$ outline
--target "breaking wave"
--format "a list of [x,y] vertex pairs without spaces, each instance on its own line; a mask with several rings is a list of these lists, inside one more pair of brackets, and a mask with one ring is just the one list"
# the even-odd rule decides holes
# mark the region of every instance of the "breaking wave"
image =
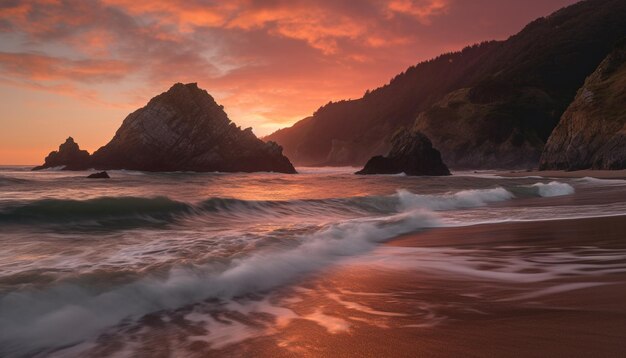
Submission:
[[531,187],[536,189],[539,196],[544,197],[551,197],[569,195],[573,194],[575,190],[571,185],[564,183],[554,181],[546,184],[542,183],[537,183],[531,186]]
[[[72,282],[58,283],[50,287],[11,292],[0,296],[0,353],[4,350],[14,353],[29,354],[29,350],[53,345],[60,346],[76,343],[124,320],[138,318],[148,313],[166,309],[171,309],[208,299],[225,299],[268,290],[272,288],[289,282],[295,278],[327,266],[341,258],[365,252],[379,242],[426,227],[436,225],[436,219],[429,212],[416,210],[385,217],[343,221],[326,227],[314,233],[295,238],[299,242],[296,247],[260,251],[225,263],[216,263],[201,265],[188,265],[171,268],[165,277],[161,275],[149,275],[132,282],[97,291]],[[57,327],[80,327],[80,331],[61,330]]]
[[[451,193],[423,195],[401,190],[391,195],[307,200],[255,201],[224,198],[211,198],[193,204],[164,197],[103,197],[84,200],[66,200],[48,199],[29,202],[0,209],[0,222],[65,224],[69,222],[89,222],[108,223],[131,219],[137,222],[173,222],[177,220],[209,215],[231,216],[236,218],[265,216],[304,215],[324,213],[335,218],[330,224],[320,224],[314,231],[293,236],[288,244],[268,246],[233,258],[200,263],[179,262],[153,272],[149,270],[142,271],[122,282],[117,279],[119,270],[101,273],[97,285],[88,284],[88,279],[72,277],[41,285],[30,285],[18,290],[0,292],[0,354],[28,355],[42,352],[48,347],[68,346],[98,335],[108,328],[153,312],[178,308],[208,299],[224,300],[267,291],[324,268],[345,258],[368,252],[379,243],[401,235],[441,225],[436,212],[475,207],[516,198],[513,190],[497,187],[488,189],[466,190]],[[567,191],[565,187],[550,183],[537,187],[534,195],[541,196]],[[366,215],[336,216],[344,212]],[[78,331],[59,327],[81,327]]]
[[191,211],[193,206],[164,197],[145,198],[137,197],[100,197],[86,200],[52,199],[43,199],[0,209],[0,222],[33,224],[42,223],[58,223],[96,221],[109,221],[115,219],[135,218],[141,221],[152,220],[171,220],[177,214]]
[[400,213],[407,210],[420,208],[437,211],[459,209],[483,206],[489,203],[509,200],[519,196],[533,196],[548,197],[573,194],[574,188],[568,184],[557,182],[551,182],[547,184],[540,183],[506,189],[502,187],[486,189],[464,190],[452,193],[421,195],[405,190],[400,190],[395,194],[384,196],[365,196],[359,197],[274,201],[248,200],[214,197],[195,203],[179,201],[166,197],[101,197],[84,200],[54,199],[43,199],[0,208],[0,222],[16,224],[59,224],[104,225],[113,226],[117,224],[135,226],[172,223],[179,220],[209,215],[218,215],[223,218],[268,217],[303,216],[337,216],[345,218],[364,215],[368,216]]

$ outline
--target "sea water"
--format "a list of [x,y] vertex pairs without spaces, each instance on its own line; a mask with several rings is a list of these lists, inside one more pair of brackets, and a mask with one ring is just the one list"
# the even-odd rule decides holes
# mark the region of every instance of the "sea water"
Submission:
[[[626,213],[626,203],[611,196],[615,190],[625,190],[625,180],[514,178],[462,172],[449,177],[410,177],[402,175],[354,176],[355,168],[299,168],[297,175],[270,173],[152,173],[128,171],[110,171],[111,179],[85,179],[90,172],[51,170],[33,172],[27,167],[1,167],[0,172],[0,356],[69,354],[108,333],[129,325],[141,326],[141,319],[154,313],[173,312],[209,302],[234,307],[245,297],[259,297],[349,260],[402,263],[402,256],[391,249],[372,251],[384,242],[404,234],[432,228],[516,221],[527,221],[620,215]],[[434,251],[420,264],[453,269],[448,252]],[[217,348],[229,343],[228,336],[206,338]],[[282,308],[265,305],[266,314],[275,314]],[[454,254],[471,261],[472,252]],[[219,327],[222,322],[213,320],[208,326]],[[239,341],[247,336],[238,330]]]

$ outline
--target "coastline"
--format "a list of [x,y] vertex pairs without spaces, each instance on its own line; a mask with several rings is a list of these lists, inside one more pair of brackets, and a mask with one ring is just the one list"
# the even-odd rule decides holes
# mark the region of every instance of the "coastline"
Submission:
[[525,177],[534,176],[550,178],[581,178],[588,177],[600,179],[626,179],[626,170],[592,170],[589,169],[585,170],[570,171],[560,170],[551,170],[541,171],[537,170],[527,171],[519,170],[521,171],[498,171],[492,173],[502,177]]
[[[164,249],[180,252],[183,266],[189,259],[199,263],[215,241],[230,253],[239,253],[241,240],[229,245],[228,236],[213,241],[208,223],[235,223],[224,228],[266,233],[269,240],[246,241],[261,248],[276,244],[289,248],[294,232],[294,220],[334,212],[330,227],[342,229],[295,255],[273,256],[271,249],[240,263],[226,276],[215,276],[211,270],[182,271],[163,280],[149,276],[154,288],[145,292],[144,281],[114,282],[132,261],[109,272],[97,272],[96,286],[104,279],[111,283],[109,298],[119,297],[113,310],[92,304],[94,296],[79,297],[73,289],[67,297],[105,318],[123,309],[128,286],[145,296],[127,309],[138,320],[125,320],[84,336],[82,343],[72,346],[73,342],[48,348],[40,355],[73,356],[151,355],[288,357],[293,356],[483,356],[514,357],[543,356],[613,356],[626,350],[626,304],[622,303],[626,293],[626,186],[623,181],[558,180],[557,186],[575,186],[575,192],[557,192],[556,197],[533,192],[510,200],[470,202],[469,209],[458,203],[458,199],[484,198],[497,185],[506,188],[527,188],[547,181],[538,178],[503,180],[491,173],[473,178],[435,178],[375,177],[365,180],[351,176],[268,177],[264,174],[213,178],[191,175],[179,175],[174,186],[171,175],[118,173],[124,180],[106,182],[107,187],[79,186],[32,178],[66,176],[62,173],[26,174],[30,180],[13,184],[40,209],[41,195],[25,189],[42,185],[48,197],[52,190],[69,190],[95,195],[78,214],[69,211],[70,219],[102,220],[102,215],[79,216],[100,207],[103,188],[123,199],[124,213],[139,210],[136,227],[122,227],[106,233],[96,221],[98,239],[81,244],[89,256],[79,253],[62,263],[71,269],[81,262],[120,260],[128,249],[147,255],[147,264],[169,265],[160,259]],[[374,196],[400,186],[410,187],[403,199],[428,199],[433,202],[418,202],[418,208],[442,208],[437,215],[442,220],[421,222],[421,216],[402,216],[405,229],[395,231],[396,220],[373,226],[344,225],[341,213],[355,207],[353,187],[358,187],[384,209],[391,203],[390,196]],[[158,193],[171,198],[175,214],[182,203],[218,204],[196,215],[188,215],[164,228],[145,223],[144,213],[152,214],[156,199],[143,200]],[[130,238],[143,234],[139,243],[122,247],[121,254],[101,254],[123,231]],[[40,248],[41,241],[27,241],[33,234],[17,224],[9,235],[24,233],[18,240],[6,241],[14,245],[25,241]],[[29,304],[12,327],[33,327],[20,322],[38,322]],[[182,297],[183,301],[161,311],[152,310],[152,301]],[[216,298],[185,300],[184,293],[207,289],[233,292],[232,296],[209,290],[201,295]],[[170,203],[163,207],[157,199],[157,219],[168,220]],[[286,191],[291,190],[286,198],[258,197],[259,193]],[[68,229],[65,217],[40,227]],[[447,179],[460,198],[438,193],[448,186]],[[39,337],[17,341],[29,349]],[[308,196],[349,199],[302,201]],[[62,251],[78,248],[73,235]],[[47,296],[35,296],[49,313]],[[206,202],[206,184],[210,182],[213,198]],[[231,203],[223,204],[222,197],[238,197]],[[105,211],[106,226],[116,223]],[[475,223],[467,226],[435,227],[447,223],[451,225]],[[59,197],[64,200],[74,205],[74,196]],[[284,222],[276,220],[277,214],[291,218]],[[56,331],[57,324],[51,326],[45,338]],[[82,283],[94,276],[86,271]],[[366,240],[342,240],[363,236]],[[265,279],[276,284],[262,286]],[[240,188],[249,187],[256,196]],[[121,222],[129,225],[128,215]],[[43,262],[32,255],[34,263]]]
[[[626,248],[626,238],[624,234],[626,230],[626,212],[622,216],[604,216],[585,218],[579,218],[527,221],[517,221],[498,223],[488,223],[457,227],[435,228],[422,232],[400,236],[384,244],[389,246],[412,247],[455,246],[510,245],[558,245],[562,246],[575,245],[600,245],[612,248]],[[546,238],[553,238],[553,240],[546,240]]]
[[[283,307],[296,314],[276,332],[213,351],[219,355],[232,356],[252,354],[261,357],[287,357],[296,354],[312,354],[317,356],[484,357],[535,357],[552,356],[585,357],[594,356],[617,357],[626,350],[626,305],[622,299],[626,294],[626,241],[623,236],[626,225],[626,216],[530,222],[514,222],[434,229],[398,237],[355,262],[349,262],[307,279],[297,286],[304,288],[282,294],[290,302]],[[541,265],[509,272],[509,267],[495,268],[498,261],[540,263],[553,254],[557,261],[543,268],[561,273],[549,279],[528,279],[541,274]],[[568,270],[567,265],[588,265],[595,268],[591,272]],[[597,252],[586,257],[571,254],[586,250]],[[617,259],[601,255],[618,251],[622,253]],[[501,281],[492,273],[511,274]],[[474,250],[485,253],[467,257]]]

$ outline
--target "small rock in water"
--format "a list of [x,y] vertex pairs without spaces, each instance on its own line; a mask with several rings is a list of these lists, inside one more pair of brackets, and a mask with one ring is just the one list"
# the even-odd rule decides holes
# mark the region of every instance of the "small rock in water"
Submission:
[[110,178],[110,177],[106,171],[102,171],[102,172],[95,173],[88,176],[86,177],[89,178]]
[[53,151],[45,158],[45,162],[43,165],[33,168],[33,170],[38,170],[57,167],[63,167],[63,170],[84,170],[90,168],[90,155],[87,151],[79,149],[79,146],[72,137],[68,137],[65,143],[61,144],[58,151]]
[[432,146],[431,141],[422,133],[418,131],[398,131],[392,139],[392,147],[387,157],[379,156],[372,157],[366,164],[364,168],[355,174],[391,174],[404,173],[410,176],[418,176],[422,175],[433,176],[441,176],[450,175],[450,171],[442,161],[440,152]]

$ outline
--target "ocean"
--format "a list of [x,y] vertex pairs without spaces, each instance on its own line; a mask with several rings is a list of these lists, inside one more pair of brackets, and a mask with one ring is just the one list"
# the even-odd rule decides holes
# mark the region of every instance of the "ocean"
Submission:
[[[299,175],[267,173],[152,173],[110,170],[111,180],[85,179],[90,172],[45,171],[31,172],[29,167],[0,166],[0,356],[138,356],[203,356],[211,351],[234,356],[261,351],[270,356],[293,354],[315,356],[322,348],[307,339],[359,334],[360,330],[428,329],[464,319],[465,300],[532,303],[542,296],[603,285],[607,275],[626,273],[626,248],[582,243],[565,244],[543,236],[541,244],[460,245],[469,228],[518,223],[567,222],[599,217],[617,217],[626,214],[626,180],[558,179],[535,177],[507,178],[488,173],[460,172],[448,177],[409,177],[401,175],[353,176],[354,168],[298,168]],[[368,287],[347,287],[388,272],[421,273],[426,283],[434,277],[442,278],[416,304],[393,308],[394,304],[415,300],[415,287],[368,293]],[[397,238],[424,234],[435,244],[442,229],[454,236],[455,244],[394,246]],[[445,282],[457,281],[457,296],[437,296],[436,292],[448,292]],[[297,336],[298,328],[311,334]],[[329,277],[344,277],[334,284]],[[497,288],[497,294],[484,296]]]

